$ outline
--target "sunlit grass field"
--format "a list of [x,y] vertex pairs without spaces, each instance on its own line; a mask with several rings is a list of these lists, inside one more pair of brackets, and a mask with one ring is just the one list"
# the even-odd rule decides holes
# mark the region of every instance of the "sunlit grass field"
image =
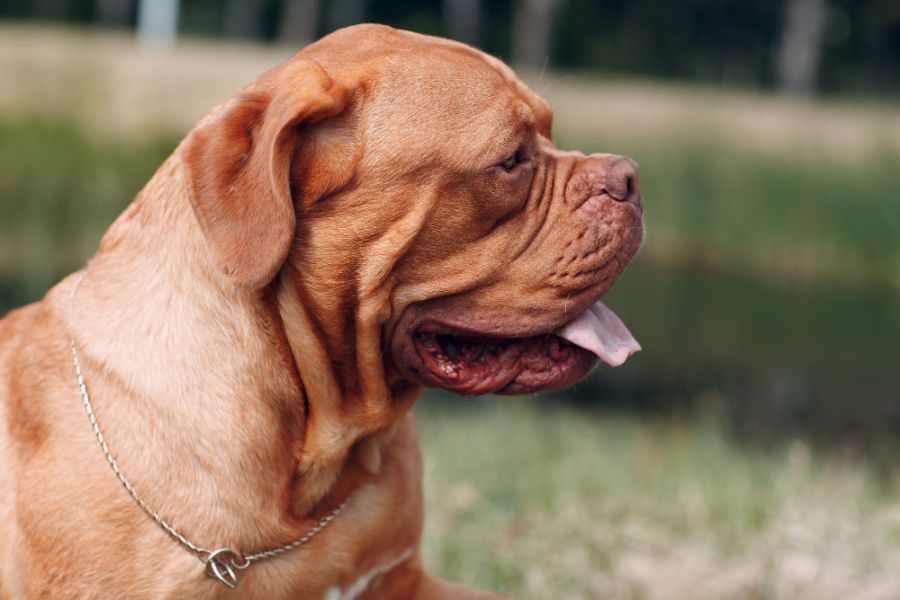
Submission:
[[716,420],[666,418],[644,419],[525,399],[489,398],[477,400],[445,396],[425,399],[416,410],[425,458],[427,517],[425,552],[428,564],[444,576],[536,599],[639,598],[681,599],[854,598],[893,600],[900,596],[900,469],[876,471],[862,459],[814,451],[799,438],[764,448],[742,446]]
[[[580,405],[550,400],[429,396],[416,408],[425,458],[427,510],[425,549],[427,564],[446,577],[535,599],[616,598],[857,598],[893,600],[900,598],[900,467],[895,455],[873,459],[821,438],[811,445],[802,436],[749,445],[731,422],[699,407],[676,416],[642,416],[592,408],[583,392]],[[640,161],[648,239],[637,261],[655,268],[736,275],[768,281],[820,280],[849,289],[867,286],[900,291],[900,111],[895,107],[831,101],[802,105],[756,95],[653,84],[548,76],[533,81],[558,110],[555,129],[559,147],[628,153]],[[135,50],[122,36],[49,31],[38,34],[0,27],[0,312],[38,297],[62,275],[80,266],[94,251],[101,234],[204,110],[289,53],[283,49],[185,43],[176,62]],[[706,315],[707,326],[679,342],[693,361],[692,346],[730,331]],[[764,355],[771,325],[760,314],[752,352]],[[716,340],[734,363],[747,359],[738,340]],[[631,270],[632,281],[659,295],[653,272]],[[890,339],[872,343],[879,355],[891,352]],[[644,325],[662,322],[665,315],[645,315]]]

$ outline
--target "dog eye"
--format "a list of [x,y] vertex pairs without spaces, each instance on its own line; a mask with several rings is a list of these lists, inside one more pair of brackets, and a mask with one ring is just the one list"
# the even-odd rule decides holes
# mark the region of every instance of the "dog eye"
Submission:
[[510,172],[519,162],[519,156],[517,151],[507,157],[497,165],[505,171]]

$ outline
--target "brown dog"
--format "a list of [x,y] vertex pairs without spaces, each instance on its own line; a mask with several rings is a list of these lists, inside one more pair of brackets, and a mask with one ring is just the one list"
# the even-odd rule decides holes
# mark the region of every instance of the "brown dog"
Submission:
[[[264,75],[201,121],[108,231],[89,267],[57,284],[42,301],[14,312],[0,322],[0,598],[495,598],[424,573],[418,551],[423,512],[418,444],[408,410],[423,386],[437,386],[467,394],[527,392],[564,386],[588,372],[599,357],[617,365],[638,347],[623,325],[598,302],[637,250],[643,234],[635,163],[624,157],[559,152],[551,143],[551,110],[498,60],[456,43],[368,24],[335,32]],[[90,400],[110,454],[101,449],[84,407]],[[146,504],[142,510],[110,469],[112,462]],[[76,382],[74,352],[85,386]],[[175,529],[166,532],[146,511]],[[238,586],[232,593],[214,577]]]

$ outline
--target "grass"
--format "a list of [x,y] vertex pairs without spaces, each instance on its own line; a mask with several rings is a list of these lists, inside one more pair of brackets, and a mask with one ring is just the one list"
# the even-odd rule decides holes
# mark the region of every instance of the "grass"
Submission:
[[694,419],[639,420],[631,416],[585,411],[545,402],[494,398],[475,400],[442,396],[427,399],[418,408],[419,429],[425,453],[427,518],[424,552],[429,566],[446,577],[531,598],[896,598],[900,581],[900,470],[878,472],[852,458],[823,455],[799,439],[766,449],[744,447],[729,436],[720,423]]

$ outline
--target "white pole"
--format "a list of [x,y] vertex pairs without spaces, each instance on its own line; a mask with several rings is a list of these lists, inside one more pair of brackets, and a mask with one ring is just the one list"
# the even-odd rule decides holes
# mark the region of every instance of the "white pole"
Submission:
[[780,51],[777,57],[777,72],[780,90],[787,94],[799,96],[811,96],[815,91],[816,77],[820,60],[821,50],[827,15],[827,8],[825,0],[791,0],[787,6]]
[[140,0],[137,23],[138,38],[141,43],[149,46],[162,47],[169,47],[174,43],[177,33],[179,9],[179,0]]

